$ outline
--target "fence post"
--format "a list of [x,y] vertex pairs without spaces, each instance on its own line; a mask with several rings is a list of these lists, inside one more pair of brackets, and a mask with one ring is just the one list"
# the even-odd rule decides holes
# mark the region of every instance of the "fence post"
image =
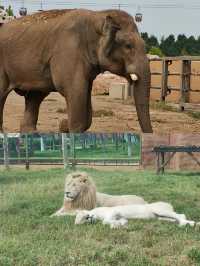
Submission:
[[162,65],[162,74],[161,89],[161,101],[164,102],[165,100],[166,95],[167,97],[168,87],[168,67],[170,63],[171,65],[171,61],[164,59],[163,58]]
[[9,170],[10,169],[9,164],[9,157],[8,144],[8,140],[7,133],[2,134],[4,135],[3,143],[4,151],[4,165],[6,170]]
[[67,134],[66,133],[62,133],[62,147],[63,159],[64,169],[66,170],[68,166],[68,159],[67,144],[67,137],[66,139]]
[[191,73],[191,61],[189,60],[182,60],[181,65],[181,76],[180,93],[180,99],[179,106],[181,111],[184,111],[185,107],[185,105],[184,104],[189,102],[190,98],[191,80],[190,81]]
[[75,170],[76,166],[76,162],[75,147],[75,133],[71,133],[70,136],[70,142],[71,146],[70,144],[72,159],[72,169]]
[[28,135],[26,132],[25,137],[25,142],[26,156],[26,164],[25,162],[26,166],[26,170],[29,170],[30,167],[29,156],[28,141]]

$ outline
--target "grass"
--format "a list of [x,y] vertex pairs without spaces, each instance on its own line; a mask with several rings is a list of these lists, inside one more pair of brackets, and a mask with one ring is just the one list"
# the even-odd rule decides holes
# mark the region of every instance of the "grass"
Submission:
[[111,110],[107,110],[102,109],[98,110],[93,110],[93,117],[107,117],[114,116],[114,112]]
[[194,119],[199,120],[200,120],[200,112],[198,111],[186,110],[183,112],[172,106],[171,106],[164,102],[159,101],[159,102],[154,101],[153,103],[153,100],[150,104],[150,108],[152,108],[154,110],[159,110],[166,111],[177,112],[186,114]]
[[[200,228],[180,228],[175,224],[167,222],[152,220],[148,221],[140,220],[130,221],[127,229],[113,230],[101,224],[74,226],[74,217],[61,217],[49,218],[51,214],[61,206],[63,198],[64,171],[60,169],[49,169],[51,170],[35,171],[13,170],[8,172],[0,171],[0,265],[6,266],[11,265],[23,266],[40,265],[60,266],[65,265],[73,266],[77,265],[90,266],[112,265],[117,266],[183,265],[185,266],[200,265]],[[122,171],[109,172],[87,169],[97,185],[99,191],[115,194],[131,193],[143,196],[148,201],[162,200],[172,202],[177,212],[184,213],[191,219],[200,220],[200,175],[193,173],[169,173],[163,176],[156,176],[153,172],[135,171]]]
[[[102,147],[97,146],[96,148],[92,147],[84,149],[76,149],[75,152],[75,157],[78,159],[107,159],[105,158],[112,159],[133,159],[137,161],[140,159],[140,145],[139,141],[137,144],[132,144],[132,153],[133,153],[131,157],[128,156],[127,145],[125,142],[124,149],[121,143],[118,148],[117,150],[114,144],[109,144],[105,145],[105,149],[102,144]],[[59,150],[48,150],[44,151],[34,151],[33,155],[29,157],[31,158],[61,158],[62,160],[62,152]]]

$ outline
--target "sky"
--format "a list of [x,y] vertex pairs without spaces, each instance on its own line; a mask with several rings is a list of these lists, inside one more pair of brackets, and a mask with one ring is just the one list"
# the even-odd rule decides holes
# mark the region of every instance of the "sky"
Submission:
[[0,5],[4,5],[6,7],[10,4],[13,8],[16,15],[18,15],[19,8],[23,6],[27,8],[29,13],[36,11],[41,8],[41,3],[44,10],[48,9],[61,8],[85,8],[89,9],[98,10],[112,8],[120,8],[126,11],[130,14],[134,16],[137,12],[141,12],[143,15],[143,21],[138,25],[140,31],[148,33],[154,35],[160,39],[163,36],[168,36],[169,34],[173,34],[177,36],[179,34],[184,34],[188,36],[193,35],[196,37],[200,35],[200,1],[198,0],[151,0],[128,0],[122,1],[118,0],[73,0],[69,1],[61,0],[0,0]]

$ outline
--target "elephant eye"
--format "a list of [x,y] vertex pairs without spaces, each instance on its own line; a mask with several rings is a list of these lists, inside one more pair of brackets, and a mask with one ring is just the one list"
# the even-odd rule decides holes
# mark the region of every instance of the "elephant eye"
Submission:
[[133,45],[129,43],[126,43],[125,46],[126,49],[131,50],[133,47]]

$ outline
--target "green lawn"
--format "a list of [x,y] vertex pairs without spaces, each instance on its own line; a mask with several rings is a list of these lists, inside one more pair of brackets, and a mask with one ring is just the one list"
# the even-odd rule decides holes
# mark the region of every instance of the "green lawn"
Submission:
[[[128,156],[127,145],[126,143],[124,150],[122,146],[123,145],[119,145],[118,149],[115,148],[114,144],[110,145],[108,145],[104,148],[102,147],[83,149],[76,149],[75,153],[75,157],[78,159],[97,159],[101,158],[106,159],[106,158],[111,159],[117,159],[115,158],[122,159],[126,159],[124,158],[139,160],[140,158],[140,143],[136,144],[138,145],[132,145],[132,153],[133,153],[131,157]],[[50,151],[39,152],[41,151],[35,151],[32,157],[36,157],[41,158],[46,157],[44,158],[52,157],[57,158],[55,157],[62,158],[62,152],[60,151],[54,151],[48,150]]]
[[[64,171],[60,168],[43,171],[33,171],[11,170],[10,172],[0,171],[0,266],[13,265],[26,266],[37,265],[63,265],[104,266],[111,265],[115,266],[172,265],[200,265],[200,228],[180,228],[175,224],[167,222],[152,220],[148,221],[140,220],[130,221],[127,229],[113,230],[101,224],[74,226],[74,217],[59,217],[49,218],[51,214],[61,206],[63,198]],[[88,171],[94,179],[99,191],[116,194],[131,193],[143,196],[148,201],[164,200],[173,204],[177,212],[184,213],[191,219],[200,220],[200,174],[186,173],[169,173],[163,176],[157,176],[152,172],[137,171],[131,172],[118,171],[114,172],[98,171],[89,169]]]

